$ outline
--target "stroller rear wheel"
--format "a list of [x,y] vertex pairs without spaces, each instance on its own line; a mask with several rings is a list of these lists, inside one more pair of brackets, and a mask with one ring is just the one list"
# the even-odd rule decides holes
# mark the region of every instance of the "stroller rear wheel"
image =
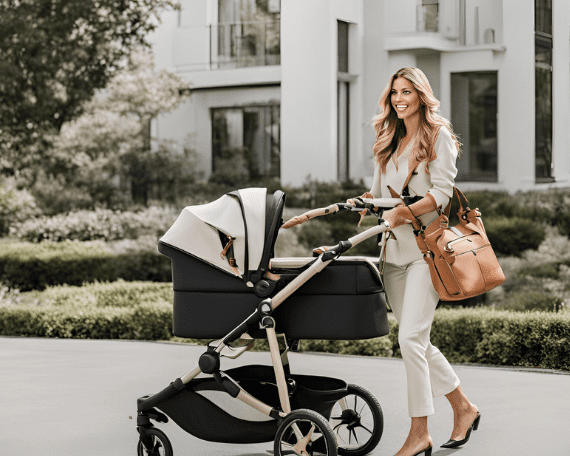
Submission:
[[165,433],[158,429],[152,427],[145,429],[144,433],[151,439],[152,447],[150,450],[145,447],[141,439],[139,439],[137,447],[137,456],[173,456],[173,450],[171,444]]
[[371,452],[378,444],[382,436],[384,423],[382,410],[376,398],[366,389],[357,385],[349,384],[347,389],[348,395],[336,402],[332,410],[330,424],[335,434],[338,444],[338,454],[344,456],[362,456]]
[[286,416],[279,427],[276,434],[274,446],[274,452],[275,456],[289,455],[293,454],[301,456],[315,456],[319,455],[332,456],[338,456],[336,441],[334,433],[326,419],[321,415],[311,410],[305,409],[299,409],[293,411]]

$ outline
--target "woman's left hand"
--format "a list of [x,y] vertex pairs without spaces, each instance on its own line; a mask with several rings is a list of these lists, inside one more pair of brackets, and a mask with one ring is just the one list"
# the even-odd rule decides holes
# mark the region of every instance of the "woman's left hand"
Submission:
[[405,205],[401,204],[383,213],[382,218],[388,222],[390,226],[390,230],[403,225],[412,223],[413,216],[409,208]]

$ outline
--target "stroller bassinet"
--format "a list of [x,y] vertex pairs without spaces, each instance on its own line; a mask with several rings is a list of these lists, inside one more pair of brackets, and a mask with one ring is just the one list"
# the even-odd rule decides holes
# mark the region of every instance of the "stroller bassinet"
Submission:
[[[255,310],[263,298],[271,297],[302,272],[315,259],[272,259],[279,228],[282,224],[282,217],[285,195],[280,190],[268,196],[265,189],[247,189],[230,193],[209,204],[185,208],[175,223],[159,242],[159,252],[171,258],[174,294],[173,332],[176,336],[191,338],[218,338],[224,336]],[[381,279],[377,269],[369,260],[356,258],[339,258],[298,290],[274,314],[278,332],[286,334],[289,339],[362,339],[382,336],[388,334],[388,323]],[[252,337],[264,337],[261,331]],[[220,255],[226,249],[225,259]]]

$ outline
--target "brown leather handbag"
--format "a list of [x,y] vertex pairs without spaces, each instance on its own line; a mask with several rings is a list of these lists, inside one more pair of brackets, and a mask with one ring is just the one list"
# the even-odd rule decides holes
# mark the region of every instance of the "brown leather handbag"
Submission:
[[[452,227],[449,226],[449,214],[451,209],[452,197],[447,207],[440,214],[438,218],[427,226],[423,226],[420,219],[416,217],[413,223],[417,243],[429,267],[433,284],[441,300],[446,301],[454,301],[461,300],[482,294],[500,285],[505,281],[505,277],[487,237],[481,218],[481,214],[478,209],[469,209],[467,200],[461,191],[454,186],[454,192],[459,202],[459,209],[457,213],[460,223]],[[464,208],[462,198],[465,202]]]

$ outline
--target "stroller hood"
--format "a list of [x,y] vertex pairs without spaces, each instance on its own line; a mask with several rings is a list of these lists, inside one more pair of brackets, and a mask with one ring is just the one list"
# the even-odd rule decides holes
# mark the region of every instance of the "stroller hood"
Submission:
[[208,204],[191,206],[186,207],[172,226],[159,241],[200,259],[232,275],[242,277],[247,284],[251,286],[260,280],[267,268],[270,259],[273,255],[273,250],[279,228],[282,224],[282,216],[285,194],[279,190],[268,196],[266,188],[249,188],[231,192]]

